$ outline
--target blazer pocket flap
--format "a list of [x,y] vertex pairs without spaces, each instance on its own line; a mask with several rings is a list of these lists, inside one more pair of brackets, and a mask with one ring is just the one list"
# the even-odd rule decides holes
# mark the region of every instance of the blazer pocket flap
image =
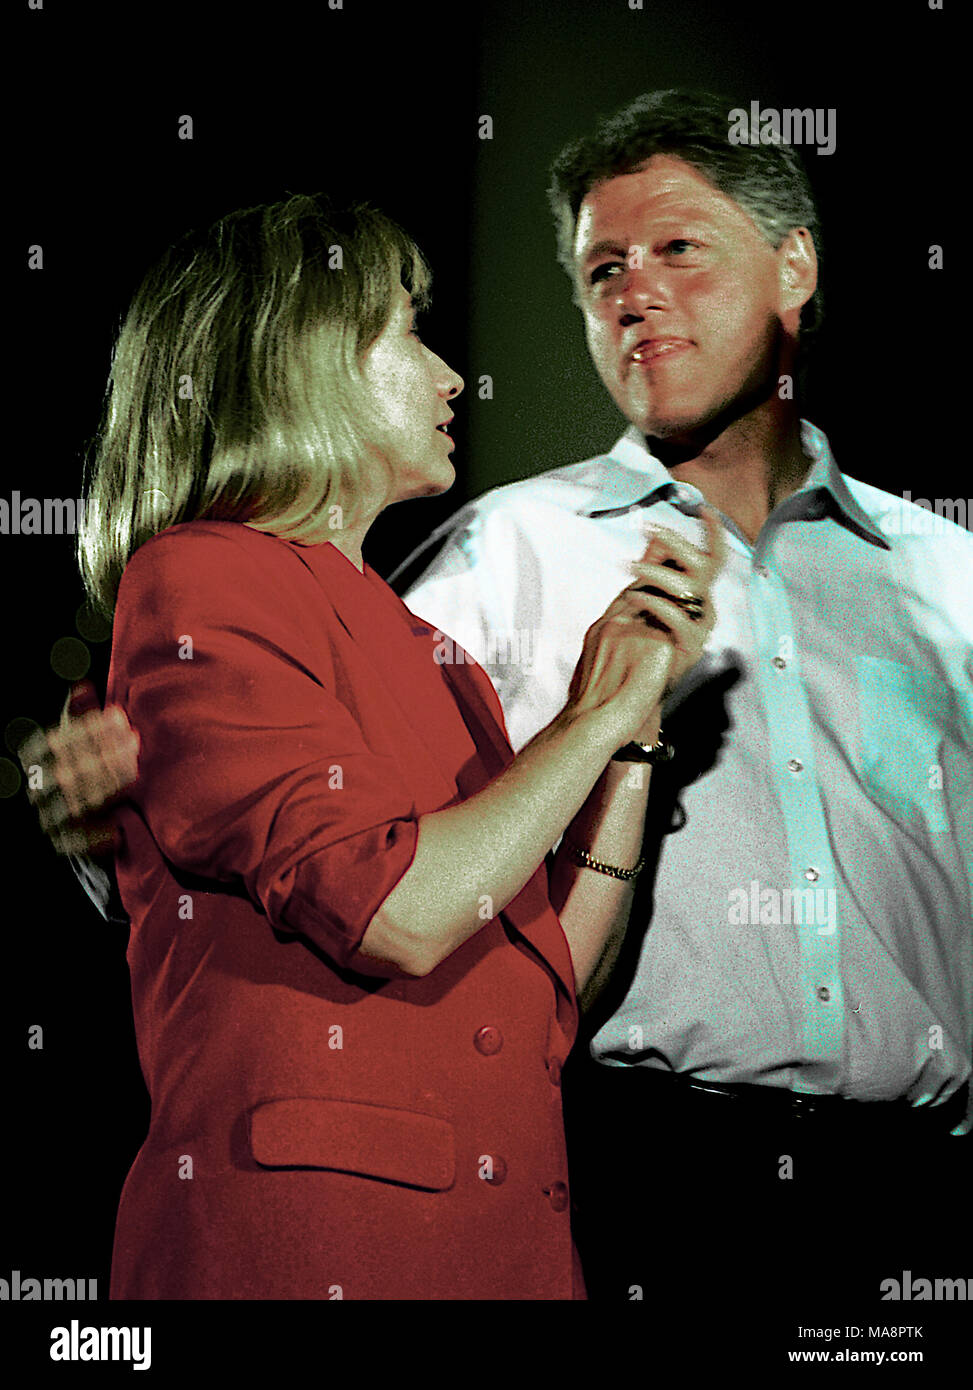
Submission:
[[428,1190],[444,1190],[452,1186],[455,1175],[455,1146],[453,1126],[447,1121],[416,1112],[363,1103],[321,1098],[294,1098],[264,1101],[250,1112],[250,1146],[253,1157],[262,1167],[319,1168],[352,1173]]

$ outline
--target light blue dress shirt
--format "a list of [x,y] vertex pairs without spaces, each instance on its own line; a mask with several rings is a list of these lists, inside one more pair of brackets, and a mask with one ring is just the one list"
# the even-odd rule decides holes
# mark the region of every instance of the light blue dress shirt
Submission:
[[[665,716],[707,683],[738,673],[724,700],[730,723],[715,762],[680,795],[686,823],[662,840],[651,918],[628,996],[593,1041],[593,1054],[605,1063],[659,1066],[720,1082],[749,1082],[872,1100],[906,1097],[915,1105],[945,1101],[970,1076],[973,1023],[973,536],[947,519],[839,473],[824,434],[803,421],[802,443],[810,468],[803,486],[775,508],[753,544],[725,517],[729,556],[713,592],[718,619],[702,661],[668,699]],[[631,428],[608,454],[497,489],[465,507],[430,539],[449,538],[432,565],[405,596],[410,607],[480,660],[498,688],[513,746],[518,749],[562,708],[587,628],[626,584],[654,523],[700,541],[699,492],[673,478]]]

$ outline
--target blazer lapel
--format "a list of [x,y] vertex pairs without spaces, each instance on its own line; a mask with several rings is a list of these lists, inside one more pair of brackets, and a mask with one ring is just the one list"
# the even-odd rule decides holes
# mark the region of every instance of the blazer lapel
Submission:
[[[339,621],[369,659],[379,677],[435,763],[465,799],[479,792],[515,758],[482,682],[489,680],[472,659],[456,660],[463,650],[451,641],[446,647],[454,660],[436,663],[435,629],[413,614],[369,565],[363,575],[339,550],[330,544],[296,550],[321,583]],[[573,1001],[573,972],[567,942],[559,926],[551,933],[556,918],[547,895],[546,869],[544,864],[501,916],[544,962],[565,994]],[[477,754],[458,769],[435,742],[435,699],[440,691],[450,705],[449,714],[460,713]],[[443,681],[431,679],[437,665]],[[386,678],[391,669],[395,674],[394,682]]]
[[[467,656],[466,660],[444,663],[442,669],[461,713],[480,754],[485,773],[483,786],[512,762],[515,756],[496,714],[491,708],[475,674],[473,658]],[[457,643],[452,643],[454,656],[466,655]],[[480,680],[489,680],[484,673],[480,673]]]
[[432,643],[417,641],[418,629],[426,630],[367,564],[363,575],[334,545],[324,544],[312,547],[295,547],[295,552],[322,586],[336,617],[375,672],[376,677],[407,722],[419,743],[427,750],[429,767],[438,769],[448,785],[455,781],[455,765],[436,740],[437,713],[441,719],[444,710],[435,708],[440,694],[444,703],[450,699],[449,688],[435,677]]

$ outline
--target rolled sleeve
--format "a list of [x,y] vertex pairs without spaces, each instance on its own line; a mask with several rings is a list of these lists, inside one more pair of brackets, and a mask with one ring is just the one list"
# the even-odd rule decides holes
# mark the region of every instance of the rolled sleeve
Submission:
[[333,660],[318,626],[302,622],[303,593],[294,592],[272,567],[255,574],[252,556],[231,538],[175,527],[139,549],[124,573],[116,613],[110,698],[123,704],[141,740],[140,772],[133,798],[159,848],[175,869],[241,887],[276,929],[305,935],[342,966],[350,962],[373,915],[413,861],[418,831],[416,806],[394,760],[370,750],[351,710],[338,698]]

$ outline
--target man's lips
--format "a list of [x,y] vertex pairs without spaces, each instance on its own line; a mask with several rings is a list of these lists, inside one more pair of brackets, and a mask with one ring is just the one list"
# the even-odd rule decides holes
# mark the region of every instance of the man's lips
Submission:
[[659,337],[638,342],[628,355],[630,361],[639,364],[655,361],[684,351],[692,346],[691,341],[683,338],[673,337]]

